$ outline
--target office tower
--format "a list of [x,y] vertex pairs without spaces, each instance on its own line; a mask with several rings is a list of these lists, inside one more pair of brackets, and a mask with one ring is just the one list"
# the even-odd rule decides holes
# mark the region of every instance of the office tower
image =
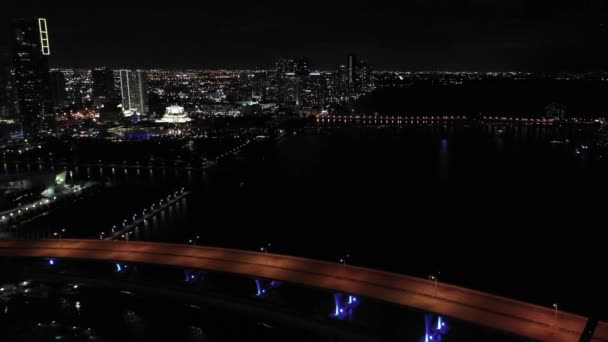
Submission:
[[10,71],[6,59],[2,58],[0,61],[0,117],[5,118],[10,116],[10,109],[11,105],[9,88],[10,90]]
[[295,74],[296,65],[296,61],[294,59],[288,58],[279,58],[275,63],[275,79],[277,80],[284,79],[287,75],[291,74]]
[[345,101],[349,96],[349,73],[347,65],[340,65],[336,71],[334,75],[334,98],[339,101]]
[[303,101],[307,85],[307,81],[312,71],[310,61],[304,58],[297,59],[285,58],[281,58],[276,61],[273,83],[273,86],[276,90],[276,97],[279,102],[290,103],[295,103],[296,106],[304,105],[304,101]]
[[17,97],[19,117],[25,138],[37,138],[52,133],[55,122],[54,114],[52,110],[51,96],[49,82],[49,70],[48,57],[50,53],[49,36],[46,19],[42,18],[17,19],[11,25],[11,38],[13,45],[13,65],[15,72],[15,89]]
[[116,93],[114,75],[113,70],[104,67],[102,68],[96,68],[91,71],[92,75],[92,92],[94,104],[98,106],[102,104],[115,98]]
[[275,70],[273,80],[273,88],[275,89],[276,99],[280,102],[292,102],[295,98],[295,79],[294,79],[296,67],[296,63],[294,59],[288,58],[279,58],[275,64]]
[[66,84],[65,77],[64,73],[58,70],[50,70],[50,87],[52,99],[53,107],[56,112],[62,110],[67,105],[66,98],[66,90],[65,92]]
[[311,71],[310,61],[307,59],[301,58],[295,62],[294,68],[294,72],[296,76],[302,77],[306,77],[310,75]]
[[65,92],[66,102],[70,105],[78,107],[89,106],[92,101],[92,80],[91,71],[88,69],[61,69],[65,79]]
[[357,64],[355,55],[349,55],[347,65],[347,97],[355,97],[358,90],[356,81],[357,79]]
[[123,112],[132,114],[135,113],[141,115],[149,113],[148,103],[147,82],[145,70],[120,70],[120,84],[122,103]]
[[366,61],[361,61],[357,64],[356,75],[357,95],[360,96],[369,93],[374,90],[375,87],[374,82],[371,65]]

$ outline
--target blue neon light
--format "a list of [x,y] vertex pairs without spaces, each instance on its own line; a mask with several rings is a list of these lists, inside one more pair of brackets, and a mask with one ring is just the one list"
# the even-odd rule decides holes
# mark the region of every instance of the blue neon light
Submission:
[[116,263],[117,271],[117,272],[121,272],[122,270],[122,268],[120,264],[118,263]]
[[340,312],[340,294],[336,293],[335,295],[334,293],[335,305],[335,316],[338,317]]
[[436,316],[437,320],[435,324],[433,321],[434,315],[429,313],[425,315],[425,329],[426,331],[423,339],[419,340],[422,342],[436,341],[438,342],[442,341],[449,330],[449,326],[445,322],[442,316]]
[[49,263],[52,267],[54,264],[54,259],[49,259]]
[[256,286],[257,290],[257,296],[260,296],[262,293],[261,284],[259,279],[255,279]]

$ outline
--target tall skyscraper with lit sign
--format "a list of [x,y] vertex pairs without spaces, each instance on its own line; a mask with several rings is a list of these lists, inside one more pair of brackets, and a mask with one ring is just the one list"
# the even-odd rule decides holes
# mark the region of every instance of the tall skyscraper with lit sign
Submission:
[[25,137],[32,139],[52,134],[55,124],[55,118],[52,109],[48,56],[51,55],[49,33],[46,19],[42,18],[15,19],[11,26],[11,38],[13,45],[13,65],[15,72],[15,87],[17,98],[20,122]]

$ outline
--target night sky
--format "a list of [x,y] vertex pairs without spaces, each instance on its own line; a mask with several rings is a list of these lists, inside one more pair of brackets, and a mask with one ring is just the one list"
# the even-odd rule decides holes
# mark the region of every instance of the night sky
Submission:
[[[567,3],[539,0],[426,0],[358,3],[358,1],[285,1],[280,5],[259,1],[179,1],[137,1],[15,1],[4,2],[0,14],[0,32],[7,32],[11,17],[42,16],[49,20],[53,66],[88,67],[107,65],[114,67],[215,68],[242,68],[269,67],[276,56],[304,56],[311,59],[315,68],[327,69],[344,62],[348,53],[354,53],[369,60],[377,69],[416,70],[478,70],[573,71],[608,70],[608,0],[573,0]],[[1,34],[0,39],[0,54],[8,55],[8,34]]]

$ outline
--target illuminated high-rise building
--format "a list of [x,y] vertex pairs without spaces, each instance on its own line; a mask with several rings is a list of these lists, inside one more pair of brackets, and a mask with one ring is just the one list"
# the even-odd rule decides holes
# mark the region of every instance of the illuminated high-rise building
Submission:
[[343,102],[355,99],[370,92],[375,88],[371,65],[366,61],[358,61],[354,55],[348,55],[347,64],[341,65],[336,69],[328,83],[328,101],[333,102]]
[[4,54],[0,54],[0,117],[6,117],[10,116],[11,106],[11,101],[10,84],[11,86],[10,77],[10,71],[8,63],[8,58],[5,58]]
[[358,96],[360,96],[369,93],[374,90],[375,87],[371,65],[366,61],[361,61],[357,64],[356,81],[356,91]]
[[92,92],[93,100],[96,106],[100,105],[115,98],[116,92],[115,87],[115,83],[113,70],[104,67],[102,68],[96,68],[91,71],[92,81]]
[[301,77],[305,77],[309,76],[312,70],[311,69],[310,60],[303,58],[301,58],[295,62],[294,71],[295,75]]
[[356,56],[352,54],[348,56],[347,69],[347,96],[352,97],[356,96],[357,90],[357,67]]
[[276,61],[274,78],[273,83],[276,90],[276,97],[278,101],[288,103],[295,103],[296,106],[300,106],[304,104],[303,99],[307,81],[312,71],[309,60],[304,58],[297,59],[287,58],[281,58]]
[[331,96],[334,102],[340,102],[346,100],[349,96],[349,73],[347,65],[340,65],[334,73],[332,83],[332,94]]
[[276,98],[280,102],[286,102],[293,101],[295,96],[294,92],[295,88],[294,80],[296,64],[295,60],[290,58],[278,58],[275,63],[275,69],[272,82]]
[[147,80],[145,70],[120,70],[120,83],[122,103],[122,108],[125,113],[136,113],[140,115],[146,115],[149,111],[148,103]]
[[50,88],[48,57],[51,53],[49,41],[49,35],[46,18],[30,18],[28,19],[21,19],[13,21],[11,28],[11,38],[13,45],[13,60],[15,87],[18,105],[19,117],[24,136],[28,138],[35,138],[44,136],[52,133],[55,123],[55,119],[52,107]]
[[66,84],[65,77],[64,73],[58,70],[50,70],[50,87],[52,98],[52,100],[55,111],[59,111],[63,109],[67,105],[66,96],[66,90],[65,92]]

